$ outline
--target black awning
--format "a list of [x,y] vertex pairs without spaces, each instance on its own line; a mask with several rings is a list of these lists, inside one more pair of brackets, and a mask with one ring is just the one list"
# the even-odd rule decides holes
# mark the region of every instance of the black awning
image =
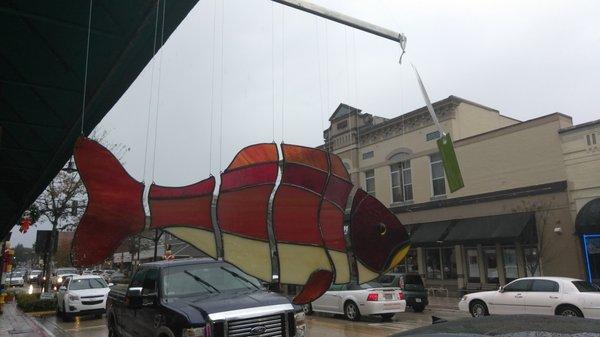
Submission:
[[411,226],[411,241],[413,245],[417,246],[429,244],[436,244],[444,238],[448,232],[449,226],[450,228],[454,221],[450,220],[451,221],[446,221],[434,222],[417,224]]
[[579,234],[600,234],[600,198],[597,198],[587,203],[578,213],[575,222],[576,232]]
[[443,239],[444,243],[494,243],[506,241],[511,242],[519,241],[525,243],[535,242],[535,212],[525,212],[523,213],[517,213],[480,217],[463,219],[457,220],[453,227],[449,231],[447,236]]

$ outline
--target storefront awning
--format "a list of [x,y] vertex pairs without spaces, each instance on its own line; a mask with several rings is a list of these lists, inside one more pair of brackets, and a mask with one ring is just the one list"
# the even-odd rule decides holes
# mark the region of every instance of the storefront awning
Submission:
[[452,225],[454,221],[442,221],[438,222],[423,223],[411,226],[412,227],[411,236],[411,241],[414,246],[418,246],[430,244],[436,244],[440,242],[446,236],[448,232],[448,228]]
[[462,219],[458,220],[449,231],[447,236],[443,239],[444,243],[451,243],[455,244],[462,243],[497,243],[506,241],[528,243],[535,241],[535,212],[525,212],[523,213],[516,213],[481,217]]
[[600,234],[600,198],[597,198],[587,203],[579,212],[578,212],[575,223],[576,230],[578,234]]

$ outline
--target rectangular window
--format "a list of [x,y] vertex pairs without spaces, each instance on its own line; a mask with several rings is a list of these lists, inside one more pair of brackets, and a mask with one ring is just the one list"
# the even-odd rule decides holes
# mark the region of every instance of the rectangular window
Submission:
[[344,129],[348,126],[348,122],[347,121],[343,121],[339,123],[338,122],[336,126],[338,130]]
[[366,192],[374,196],[375,196],[375,179],[374,170],[373,169],[365,171],[365,188]]
[[432,182],[433,196],[440,196],[446,194],[445,183],[445,175],[442,161],[441,157],[439,153],[432,155],[430,157],[431,172]]
[[485,266],[486,268],[486,275],[487,283],[499,283],[498,271],[497,266],[497,258],[495,246],[491,248],[483,248]]
[[429,141],[434,140],[440,138],[440,133],[439,131],[435,131],[426,134],[426,141]]
[[362,159],[364,160],[369,159],[374,157],[374,153],[373,151],[370,151],[362,153]]
[[592,134],[591,135],[592,145],[596,145],[596,134],[594,133]]
[[392,198],[392,202],[401,202],[408,201],[413,199],[411,168],[410,165],[410,160],[407,160],[400,163],[394,164],[390,166],[391,172],[391,180]]
[[440,250],[437,248],[429,248],[425,250],[426,259],[427,277],[429,279],[442,279],[441,267],[440,258]]
[[477,249],[472,248],[474,249],[467,249],[466,252],[467,261],[468,277],[468,282],[477,283],[481,282],[480,281],[479,267],[478,260],[478,254]]
[[592,145],[591,141],[591,137],[588,133],[588,135],[586,135],[587,145],[590,146]]
[[512,281],[518,278],[518,269],[517,265],[516,252],[515,248],[503,248],[503,257],[505,276],[507,283]]
[[538,254],[536,247],[531,247],[527,248],[524,248],[525,262],[526,266],[526,272],[528,277],[540,276],[540,268]]
[[442,248],[441,251],[443,279],[457,279],[457,272],[455,252],[455,248]]

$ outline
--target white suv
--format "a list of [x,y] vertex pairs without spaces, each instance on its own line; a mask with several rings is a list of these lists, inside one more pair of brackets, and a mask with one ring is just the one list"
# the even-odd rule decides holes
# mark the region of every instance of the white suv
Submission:
[[102,277],[94,275],[76,275],[65,278],[62,285],[59,289],[57,296],[57,314],[62,317],[63,321],[69,321],[73,316],[94,315],[99,318],[105,313],[106,301],[109,290],[109,286]]

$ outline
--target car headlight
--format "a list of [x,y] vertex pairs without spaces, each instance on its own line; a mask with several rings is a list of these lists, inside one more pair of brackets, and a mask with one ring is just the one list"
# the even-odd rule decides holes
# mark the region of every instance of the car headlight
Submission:
[[211,335],[210,331],[210,327],[208,324],[207,326],[194,328],[188,328],[183,330],[183,337],[210,337]]
[[77,295],[69,295],[68,297],[70,301],[75,301],[79,300],[79,296]]
[[307,329],[306,318],[304,312],[301,311],[294,314],[294,318],[296,329],[296,334],[295,336],[299,337],[303,337],[307,335]]
[[59,282],[57,283],[62,283],[63,282],[63,278],[61,277],[59,277],[57,281]]
[[462,301],[466,301],[468,298],[468,296],[466,295],[464,295],[461,300]]

